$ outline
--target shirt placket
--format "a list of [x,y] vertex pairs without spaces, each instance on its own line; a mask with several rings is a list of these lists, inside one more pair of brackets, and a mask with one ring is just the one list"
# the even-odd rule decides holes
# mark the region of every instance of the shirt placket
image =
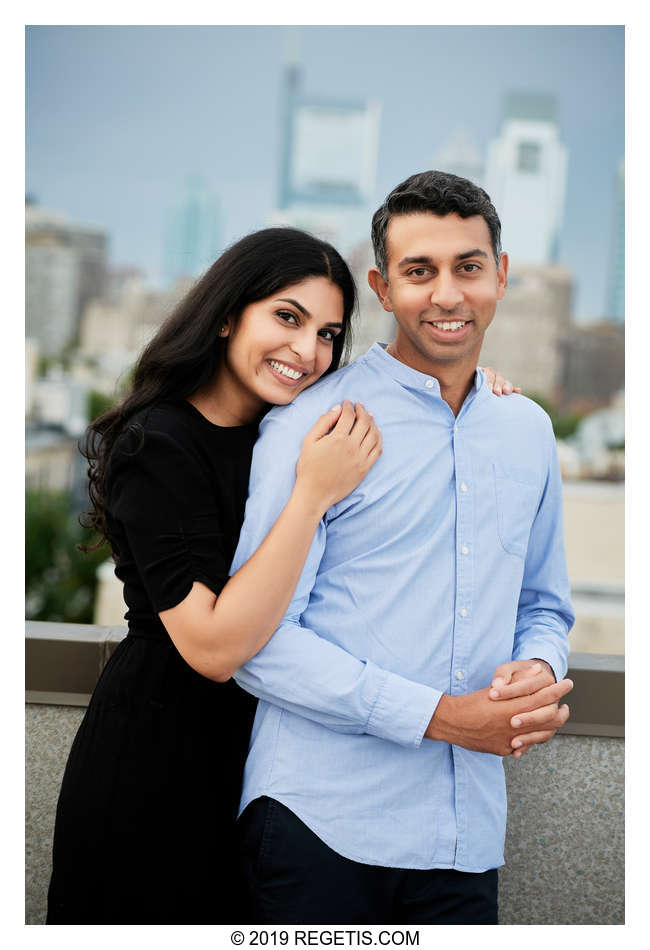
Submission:
[[[474,522],[474,487],[470,455],[466,433],[463,424],[457,419],[452,428],[452,441],[455,470],[456,504],[456,575],[454,633],[451,670],[451,695],[463,695],[471,691],[470,678],[470,667],[472,647],[472,632],[474,628],[473,606]],[[455,864],[464,864],[464,854],[467,844],[467,805],[468,783],[464,765],[463,749],[452,747],[455,781],[456,834]]]

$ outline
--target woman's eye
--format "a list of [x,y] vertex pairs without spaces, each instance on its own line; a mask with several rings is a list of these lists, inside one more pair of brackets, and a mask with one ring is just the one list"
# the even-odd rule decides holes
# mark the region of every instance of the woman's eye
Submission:
[[276,314],[287,323],[291,323],[292,322],[296,324],[298,323],[298,319],[294,313],[287,311],[277,311]]
[[325,329],[321,331],[319,335],[324,339],[329,342],[333,342],[337,334],[330,330]]

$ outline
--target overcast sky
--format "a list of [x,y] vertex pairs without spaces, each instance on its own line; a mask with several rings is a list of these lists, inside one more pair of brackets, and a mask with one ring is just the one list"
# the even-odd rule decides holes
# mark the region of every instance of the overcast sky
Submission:
[[[190,174],[199,173],[220,199],[222,245],[267,223],[276,199],[281,138],[282,72],[287,42],[287,27],[64,27],[27,28],[27,190],[43,205],[105,230],[110,238],[110,264],[139,266],[154,280],[160,275],[166,221]],[[381,102],[381,123],[375,207],[392,187],[409,174],[432,166],[434,154],[459,126],[468,130],[483,154],[500,126],[504,94],[511,90],[547,92],[557,96],[561,137],[569,152],[568,188],[559,259],[576,277],[575,313],[580,319],[597,318],[604,314],[610,250],[613,188],[618,162],[624,155],[624,28],[608,26],[544,27],[325,27],[299,29],[299,53],[306,93]]]

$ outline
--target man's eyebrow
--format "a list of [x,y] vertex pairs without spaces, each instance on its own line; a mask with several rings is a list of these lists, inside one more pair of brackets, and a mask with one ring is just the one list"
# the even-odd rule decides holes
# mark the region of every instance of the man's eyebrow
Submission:
[[424,255],[420,256],[405,257],[399,262],[398,267],[402,267],[411,264],[431,264],[432,260],[429,256]]
[[[397,266],[400,268],[414,264],[423,264],[430,265],[433,263],[432,258],[426,255],[420,255],[418,256],[408,256],[402,259]],[[488,254],[480,248],[475,248],[456,255],[455,260],[460,261],[468,259],[477,256],[488,258]]]
[[[297,301],[291,298],[276,298],[280,301],[289,303],[296,307],[302,314],[308,318],[311,318],[312,314]],[[342,322],[329,322],[324,326],[338,328],[342,328],[343,324]]]
[[455,260],[464,260],[472,257],[479,256],[486,258],[488,258],[488,254],[480,248],[476,248],[465,252],[464,252],[456,256]]

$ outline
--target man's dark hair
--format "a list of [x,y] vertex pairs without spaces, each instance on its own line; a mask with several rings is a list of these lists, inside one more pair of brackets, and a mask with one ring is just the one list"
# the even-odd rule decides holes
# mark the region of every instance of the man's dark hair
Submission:
[[481,188],[467,179],[445,172],[433,170],[413,175],[394,188],[374,215],[372,221],[372,240],[376,265],[383,277],[387,279],[387,257],[386,240],[389,221],[393,216],[413,213],[430,212],[440,216],[455,213],[464,218],[476,215],[482,216],[488,225],[495,259],[498,265],[501,253],[501,222],[488,194]]

